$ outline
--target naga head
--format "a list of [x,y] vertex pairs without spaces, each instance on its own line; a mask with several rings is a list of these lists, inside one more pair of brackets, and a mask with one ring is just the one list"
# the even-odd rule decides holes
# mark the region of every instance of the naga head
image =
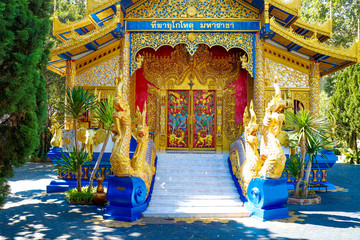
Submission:
[[276,73],[274,77],[274,81],[275,95],[272,99],[270,103],[268,104],[267,111],[280,113],[285,107],[286,105],[286,101],[283,100],[281,96],[281,90],[278,84],[279,77],[277,73]]
[[[148,131],[148,127],[146,121],[147,109],[146,102],[145,102],[143,111],[140,116],[139,123],[137,124],[136,133],[136,138],[138,142],[141,142],[147,139],[149,134]],[[137,112],[140,112],[138,107]]]
[[256,136],[258,129],[259,125],[255,122],[257,121],[256,115],[253,109],[253,103],[251,100],[250,107],[250,120],[248,124],[245,129],[246,133],[250,135]]
[[116,88],[116,94],[114,100],[114,107],[116,111],[127,111],[129,110],[129,106],[126,96],[125,98],[126,93],[125,93],[123,88],[124,86],[124,81],[120,78]]

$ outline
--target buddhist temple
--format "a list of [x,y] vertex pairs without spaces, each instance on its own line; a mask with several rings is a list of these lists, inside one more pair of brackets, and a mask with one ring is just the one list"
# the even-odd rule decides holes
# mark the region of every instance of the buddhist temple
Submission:
[[[346,49],[342,47],[334,48],[324,42],[332,36],[332,15],[328,16],[327,21],[322,24],[307,22],[300,18],[301,0],[102,0],[87,0],[86,17],[80,21],[61,23],[55,13],[53,35],[62,42],[52,49],[48,69],[66,77],[66,87],[81,86],[95,93],[99,100],[115,95],[116,85],[121,82],[125,100],[129,105],[132,119],[137,108],[142,112],[146,105],[149,136],[157,152],[172,151],[176,153],[176,161],[181,162],[185,152],[222,153],[227,160],[233,143],[240,137],[244,130],[243,119],[244,110],[252,101],[258,124],[262,122],[266,107],[275,93],[274,86],[275,82],[280,87],[282,99],[286,102],[285,109],[293,111],[308,109],[315,115],[319,115],[320,76],[321,77],[360,62],[360,43],[359,39]],[[91,111],[82,121],[81,126],[87,128],[97,128],[96,123],[91,121]],[[107,151],[111,153],[111,145]]]

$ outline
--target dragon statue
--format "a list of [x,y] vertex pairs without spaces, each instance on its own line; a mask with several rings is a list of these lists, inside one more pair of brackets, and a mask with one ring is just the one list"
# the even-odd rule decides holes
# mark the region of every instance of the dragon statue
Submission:
[[258,143],[257,131],[259,126],[256,122],[256,117],[255,113],[253,109],[253,103],[251,100],[250,107],[250,114],[251,118],[248,122],[248,124],[245,128],[244,137],[245,135],[245,141],[246,159],[242,166],[241,170],[242,180],[243,194],[246,195],[247,188],[249,184],[252,179],[258,176],[258,173],[261,168],[263,163],[260,157],[257,149]]
[[[148,191],[149,192],[153,175],[155,171],[154,167],[150,166],[146,160],[146,155],[149,139],[148,127],[146,123],[146,104],[142,113],[137,109],[134,122],[132,122],[129,105],[122,92],[123,81],[120,80],[117,86],[116,92],[116,96],[114,100],[114,106],[115,110],[113,113],[113,119],[114,123],[112,129],[114,145],[111,154],[110,161],[114,174],[119,177],[131,176],[138,177],[144,181]],[[129,158],[130,144],[132,133],[136,138],[138,144],[132,159]]]
[[52,134],[53,136],[50,142],[51,146],[55,147],[59,147],[61,146],[62,132],[61,125],[57,122],[56,117],[57,113],[55,113],[51,118],[51,128],[49,128],[49,130]]
[[279,141],[278,136],[281,132],[282,125],[285,120],[285,115],[280,112],[284,109],[286,103],[281,97],[281,91],[279,86],[275,83],[274,85],[275,89],[275,95],[271,101],[266,109],[262,127],[262,136],[260,148],[261,156],[261,160],[264,164],[259,172],[259,176],[264,176],[267,178],[280,178],[284,169],[286,161],[286,158],[281,145]]

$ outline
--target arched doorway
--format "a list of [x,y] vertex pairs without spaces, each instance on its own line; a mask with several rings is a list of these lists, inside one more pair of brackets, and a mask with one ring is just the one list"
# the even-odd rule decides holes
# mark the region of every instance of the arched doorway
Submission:
[[143,58],[142,68],[136,71],[134,102],[139,108],[145,100],[148,104],[148,125],[157,149],[202,150],[224,150],[239,136],[242,123],[242,115],[247,104],[247,71],[241,68],[241,57],[246,53],[238,48],[228,50],[219,46],[210,47],[200,43],[194,55],[189,54],[183,43],[173,47],[165,46],[161,47],[156,51],[150,48],[145,48],[138,52],[137,58]]

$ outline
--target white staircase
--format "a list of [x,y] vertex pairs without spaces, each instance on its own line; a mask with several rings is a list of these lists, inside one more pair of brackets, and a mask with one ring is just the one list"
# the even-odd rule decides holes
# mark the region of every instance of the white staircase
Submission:
[[210,218],[231,218],[248,217],[251,213],[244,208],[231,176],[227,161],[229,154],[193,153],[157,153],[158,159],[156,175],[152,197],[148,209],[142,214],[146,217],[187,217]]

